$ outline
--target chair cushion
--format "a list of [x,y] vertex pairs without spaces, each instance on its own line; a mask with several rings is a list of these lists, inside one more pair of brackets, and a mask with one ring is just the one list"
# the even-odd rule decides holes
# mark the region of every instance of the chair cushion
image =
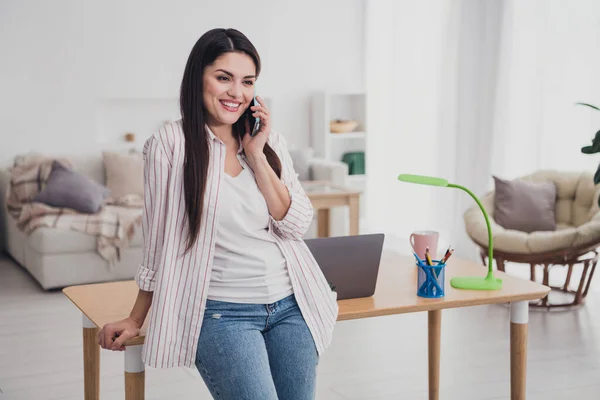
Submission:
[[[34,230],[27,238],[32,249],[39,253],[46,254],[71,253],[79,253],[92,251],[95,252],[97,239],[96,236],[90,235],[73,230],[67,230],[45,227],[41,227]],[[136,229],[133,237],[128,247],[141,247],[143,243],[142,229]]]
[[592,172],[573,172],[549,170],[544,170],[519,178],[521,180],[540,182],[553,182],[556,186],[557,190],[556,213],[556,222],[578,226],[590,220],[598,209],[597,201],[600,187],[594,184]]

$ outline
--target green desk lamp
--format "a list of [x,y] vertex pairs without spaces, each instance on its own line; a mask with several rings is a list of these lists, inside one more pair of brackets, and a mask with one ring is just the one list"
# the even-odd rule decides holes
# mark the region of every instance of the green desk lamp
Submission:
[[493,276],[493,240],[491,227],[487,213],[479,199],[468,189],[462,186],[450,183],[445,179],[418,175],[402,174],[398,176],[398,180],[405,182],[433,186],[458,188],[468,193],[476,202],[483,213],[486,222],[488,233],[488,248],[489,252],[488,259],[488,272],[486,277],[455,277],[450,280],[451,286],[459,289],[482,290],[498,290],[502,288],[502,280]]

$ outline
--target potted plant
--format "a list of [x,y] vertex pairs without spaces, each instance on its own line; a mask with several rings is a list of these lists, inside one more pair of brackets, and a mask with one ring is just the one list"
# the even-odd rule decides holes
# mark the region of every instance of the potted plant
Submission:
[[[582,147],[581,152],[585,154],[589,154],[600,153],[600,129],[595,135],[595,136],[592,140],[592,145]],[[594,184],[600,184],[600,164],[594,176]],[[598,111],[600,111],[600,108],[590,104],[584,103],[577,103],[575,104],[586,106]],[[598,201],[600,207],[600,197]]]

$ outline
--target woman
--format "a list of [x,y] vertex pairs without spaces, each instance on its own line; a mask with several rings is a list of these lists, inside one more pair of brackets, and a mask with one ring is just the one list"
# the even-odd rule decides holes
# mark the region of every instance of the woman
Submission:
[[[182,80],[180,100],[182,120],[164,126],[145,142],[145,190],[143,222],[144,242],[143,259],[135,278],[140,290],[128,318],[105,325],[98,335],[99,344],[105,349],[124,350],[124,342],[138,334],[149,310],[149,323],[142,356],[147,365],[159,368],[184,366],[197,368],[213,397],[221,399],[314,399],[318,357],[330,343],[338,311],[336,298],[302,238],[312,219],[313,209],[295,174],[283,137],[271,129],[269,110],[259,96],[257,106],[252,106],[255,82],[260,72],[260,58],[252,43],[238,30],[215,29],[203,34],[191,51]],[[254,136],[248,135],[250,121],[260,117],[260,131]],[[245,113],[250,106],[251,118]]]

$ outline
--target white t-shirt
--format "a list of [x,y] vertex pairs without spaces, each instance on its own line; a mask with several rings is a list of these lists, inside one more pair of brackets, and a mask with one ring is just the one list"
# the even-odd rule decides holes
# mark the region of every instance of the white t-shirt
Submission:
[[208,293],[208,299],[220,301],[243,303],[270,304],[282,299],[293,293],[285,259],[276,241],[268,230],[269,214],[267,204],[254,177],[249,171],[243,169],[238,176],[232,177],[225,172],[219,195],[220,206],[213,264]]

